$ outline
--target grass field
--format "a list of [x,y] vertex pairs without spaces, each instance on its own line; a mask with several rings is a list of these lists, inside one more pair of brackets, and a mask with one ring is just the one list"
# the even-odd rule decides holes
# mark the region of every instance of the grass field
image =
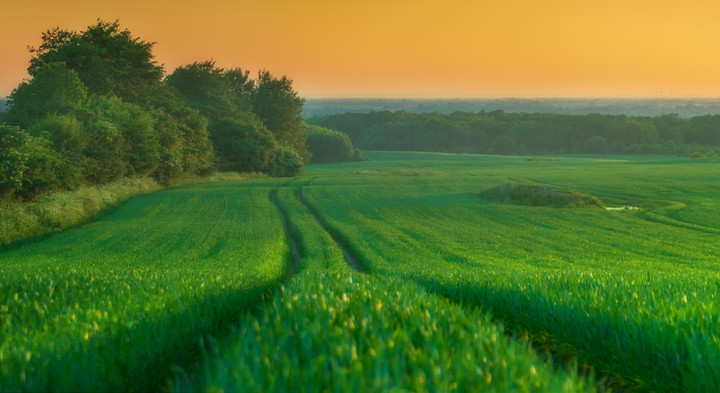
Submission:
[[369,152],[367,162],[308,166],[301,177],[290,180],[258,179],[184,187],[134,198],[116,211],[86,225],[0,253],[0,390],[53,390],[302,391],[593,391],[610,387],[629,391],[702,392],[720,390],[720,260],[720,163],[715,159],[690,160],[671,157],[542,157],[538,159],[446,154]]

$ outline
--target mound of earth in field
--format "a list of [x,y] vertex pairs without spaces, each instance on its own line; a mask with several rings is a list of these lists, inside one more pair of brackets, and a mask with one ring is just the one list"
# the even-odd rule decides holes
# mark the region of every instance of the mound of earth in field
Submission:
[[532,184],[527,184],[511,182],[487,190],[477,195],[482,198],[493,201],[512,204],[530,206],[541,206],[557,208],[592,208],[605,209],[604,204],[598,199],[591,195],[570,191],[564,191]]

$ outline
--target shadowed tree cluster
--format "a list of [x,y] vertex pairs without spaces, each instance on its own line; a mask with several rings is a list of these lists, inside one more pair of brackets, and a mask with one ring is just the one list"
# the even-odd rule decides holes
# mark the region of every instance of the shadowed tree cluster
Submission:
[[331,163],[362,160],[362,152],[354,148],[350,139],[346,134],[338,131],[314,125],[305,124],[305,132],[308,148],[312,155],[312,162],[317,163]]
[[310,156],[305,145],[305,136],[302,131],[303,121],[301,116],[303,101],[292,88],[292,82],[285,77],[276,78],[266,71],[260,71],[256,80],[251,79],[248,72],[238,68],[227,70],[218,67],[211,60],[180,67],[167,77],[166,83],[190,105],[209,119],[209,132],[218,156],[218,166],[222,169],[241,171],[262,171],[278,176],[296,176]]
[[577,115],[508,113],[502,111],[486,112],[456,112],[451,114],[394,112],[383,111],[366,113],[348,113],[309,118],[309,123],[342,131],[348,135],[356,147],[367,150],[429,151],[513,155],[566,154],[649,154],[710,156],[720,152],[720,116],[703,116],[685,119],[673,114],[655,117],[633,117],[622,115],[603,115],[597,114]]
[[295,176],[309,159],[301,115],[303,103],[286,77],[277,78],[262,70],[254,80],[242,69],[223,70],[210,62],[194,63],[177,69],[168,76],[152,55],[153,44],[136,37],[117,23],[100,21],[79,32],[55,28],[42,34],[42,44],[30,50],[32,57],[28,70],[30,77],[13,90],[0,120],[0,202],[13,198],[33,199],[43,192],[105,183],[129,176],[150,176],[164,183],[183,177],[209,174],[216,170],[254,171],[283,176]]

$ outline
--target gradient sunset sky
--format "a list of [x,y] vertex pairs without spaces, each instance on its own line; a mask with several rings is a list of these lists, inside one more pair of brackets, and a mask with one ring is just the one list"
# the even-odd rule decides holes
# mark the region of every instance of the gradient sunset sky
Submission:
[[622,0],[591,1],[581,0],[487,0],[403,1],[383,0],[347,1],[339,0],[185,1],[121,0],[5,1],[0,10],[0,96],[5,96],[27,76],[25,71],[30,57],[26,47],[39,45],[42,32],[56,26],[81,31],[99,18],[110,21],[119,19],[121,26],[145,40],[157,42],[153,53],[169,73],[179,65],[211,59],[224,68],[266,69],[277,75],[287,75],[303,97],[691,97],[720,97],[720,1],[716,0]]

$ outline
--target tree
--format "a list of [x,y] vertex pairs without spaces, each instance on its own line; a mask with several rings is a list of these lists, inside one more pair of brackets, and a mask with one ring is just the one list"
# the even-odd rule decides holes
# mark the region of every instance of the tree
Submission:
[[82,183],[85,173],[84,168],[87,164],[87,160],[83,152],[88,142],[83,131],[81,123],[72,115],[59,115],[51,114],[45,118],[34,123],[28,130],[31,136],[42,138],[50,142],[50,148],[59,155],[62,164],[62,168],[57,170],[62,174],[60,179],[64,187],[74,187]]
[[239,87],[232,84],[237,81],[237,75],[233,74],[233,78],[226,78],[226,72],[221,68],[216,67],[213,61],[205,62],[195,63],[177,68],[166,80],[167,85],[174,89],[190,106],[196,109],[211,120],[218,120],[222,118],[239,116],[243,112],[235,98],[233,89]]
[[244,71],[238,67],[224,72],[224,78],[229,88],[229,90],[235,102],[235,104],[239,106],[241,110],[248,112],[252,110],[251,98],[254,92],[255,84],[249,75],[249,71]]
[[211,138],[220,161],[220,168],[227,170],[246,172],[257,172],[266,171],[273,158],[273,153],[277,148],[275,139],[259,119],[252,114],[248,114],[243,120],[227,118],[212,122],[209,127]]
[[514,154],[517,148],[516,141],[511,136],[507,135],[500,135],[494,139],[488,152],[492,154],[507,155]]
[[293,149],[305,163],[309,160],[310,156],[305,144],[306,140],[303,132],[304,122],[302,116],[303,101],[292,88],[292,81],[286,77],[275,78],[267,71],[260,71],[256,80],[252,101],[254,111],[263,122],[266,127],[271,131],[279,143]]
[[26,167],[22,177],[22,185],[17,194],[24,199],[35,199],[41,194],[48,191],[71,188],[78,179],[78,174],[77,169],[67,162],[59,153],[54,150],[50,141],[41,137],[32,137],[28,143],[23,147],[22,152],[27,158]]
[[120,98],[112,96],[101,96],[91,100],[89,106],[92,121],[88,124],[101,120],[112,124],[122,136],[123,145],[123,160],[127,165],[127,174],[134,175],[152,175],[160,164],[160,152],[157,133],[155,129],[156,120],[150,112],[135,104],[124,102]]
[[9,102],[10,110],[7,115],[7,121],[12,124],[27,127],[33,122],[44,118],[49,114],[67,115],[72,114],[86,106],[87,102],[87,90],[75,71],[68,69],[64,63],[48,63],[39,67],[31,80],[23,82],[11,93]]
[[[246,171],[264,171],[271,170],[269,165],[274,159],[267,154],[274,150],[273,157],[293,164],[285,167],[295,165],[292,157],[299,157],[302,163],[307,162],[310,156],[305,145],[305,136],[303,132],[303,120],[301,114],[303,101],[292,88],[292,82],[285,77],[276,80],[268,71],[259,72],[258,81],[251,80],[248,72],[238,68],[227,70],[217,67],[212,60],[179,67],[166,80],[167,85],[175,91],[191,106],[210,119],[209,130],[214,147],[220,159],[220,165],[223,169]],[[287,148],[293,150],[295,154],[286,153]],[[281,150],[276,149],[276,144],[284,146]]]
[[123,135],[115,124],[105,120],[95,120],[88,124],[84,128],[84,133],[87,143],[83,151],[86,158],[85,171],[86,180],[91,184],[101,184],[120,179],[127,173],[128,164],[124,160],[126,145]]
[[581,147],[581,153],[594,154],[608,154],[610,151],[610,147],[607,142],[605,138],[601,136],[594,136],[589,138]]
[[157,179],[163,183],[173,178],[187,174],[198,175],[208,175],[214,171],[214,156],[212,143],[209,137],[207,118],[194,109],[173,89],[168,86],[164,86],[159,89],[154,90],[152,95],[148,97],[147,105],[151,108],[152,115],[155,119],[155,127],[158,137],[161,159],[160,166],[157,171]]
[[5,125],[0,125],[0,202],[11,196],[21,188],[23,174],[26,169],[26,156],[22,153],[22,149],[29,140],[29,136],[21,128]]
[[312,155],[312,162],[319,163],[341,162],[348,161],[357,161],[362,157],[362,153],[358,150],[354,149],[349,137],[345,134],[341,132],[323,127],[305,124],[305,132],[307,139],[307,145],[309,150]]
[[279,146],[272,154],[271,162],[269,168],[269,172],[272,176],[281,177],[291,177],[300,175],[301,170],[304,163],[302,159],[293,148],[286,146]]
[[112,94],[131,102],[137,102],[149,91],[159,86],[164,73],[162,67],[155,61],[151,51],[154,44],[133,36],[127,29],[120,29],[119,21],[109,22],[99,20],[82,32],[69,31],[57,28],[42,33],[42,43],[36,48],[29,49],[32,55],[28,71],[33,78],[46,64],[63,63],[70,69],[74,70],[92,95]]

